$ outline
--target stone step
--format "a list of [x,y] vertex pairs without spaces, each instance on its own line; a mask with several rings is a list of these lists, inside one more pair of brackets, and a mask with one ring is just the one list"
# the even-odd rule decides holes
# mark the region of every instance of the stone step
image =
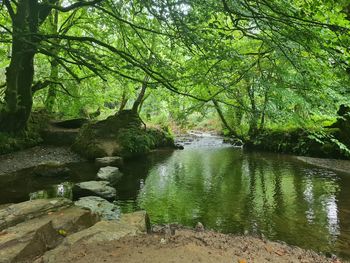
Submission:
[[44,252],[57,246],[65,237],[92,226],[99,220],[99,217],[87,210],[76,207],[71,207],[55,212],[48,212],[48,214],[42,216],[25,222],[20,223],[15,226],[6,229],[0,232],[0,263],[11,262],[32,262],[36,257],[41,256]]
[[72,201],[64,198],[57,198],[55,199],[42,199],[32,200],[16,204],[10,205],[0,210],[0,231],[6,228],[11,227],[15,225],[30,219],[36,218],[51,212],[66,208],[72,205]]

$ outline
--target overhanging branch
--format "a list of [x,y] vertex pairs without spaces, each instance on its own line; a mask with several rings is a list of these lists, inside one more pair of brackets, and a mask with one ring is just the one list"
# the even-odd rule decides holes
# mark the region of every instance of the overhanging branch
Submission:
[[104,0],[94,0],[92,1],[79,1],[66,7],[59,6],[55,5],[50,5],[51,8],[62,12],[68,12],[75,9],[83,7],[92,6],[99,3],[103,1]]

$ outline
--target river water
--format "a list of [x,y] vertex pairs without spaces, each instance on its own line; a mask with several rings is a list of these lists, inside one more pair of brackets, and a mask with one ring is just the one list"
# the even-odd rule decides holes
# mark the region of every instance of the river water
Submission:
[[[227,233],[262,235],[269,239],[284,241],[290,244],[322,252],[334,253],[345,258],[350,258],[350,175],[305,164],[291,156],[260,152],[248,152],[222,144],[220,139],[213,137],[205,137],[190,143],[184,150],[170,151],[156,151],[148,156],[127,162],[122,171],[124,175],[115,186],[117,190],[117,202],[123,212],[127,212],[144,209],[149,213],[152,223],[162,224],[175,222],[192,227],[198,222],[202,222],[205,227]],[[72,176],[64,180],[38,178],[32,175],[30,170],[23,171],[4,178],[0,187],[0,203],[18,202],[34,198],[42,198],[60,196],[72,197],[70,189],[74,182],[90,180],[94,179],[98,168],[89,163],[71,164]]]

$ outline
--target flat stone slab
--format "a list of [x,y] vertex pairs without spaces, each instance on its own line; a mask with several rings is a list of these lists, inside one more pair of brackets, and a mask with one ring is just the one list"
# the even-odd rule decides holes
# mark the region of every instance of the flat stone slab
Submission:
[[17,225],[17,226],[1,232],[0,239],[0,263],[19,262],[30,262],[30,260],[44,253],[48,249],[53,248],[59,242],[60,236],[57,231],[53,227],[51,221],[44,220],[40,221],[35,220],[31,221]]
[[30,219],[36,218],[48,213],[51,212],[66,208],[72,205],[72,201],[64,198],[58,198],[54,199],[40,199],[32,200],[8,206],[0,210],[0,231],[4,229],[15,225]]
[[57,255],[61,255],[66,251],[67,251],[73,246],[81,243],[86,244],[104,242],[115,240],[119,239],[126,236],[134,236],[141,233],[145,233],[147,229],[147,221],[149,221],[147,214],[143,211],[139,211],[134,213],[122,215],[121,220],[119,221],[101,221],[97,223],[93,226],[89,228],[71,235],[66,238],[63,243],[56,248],[52,250],[45,253],[44,256],[37,260],[36,262],[51,263],[57,262],[58,258]]
[[95,163],[101,166],[115,166],[119,167],[123,165],[123,159],[122,157],[114,156],[108,156],[106,157],[96,158],[95,161]]
[[85,182],[79,183],[73,186],[73,194],[74,198],[77,198],[87,196],[92,196],[94,195],[110,200],[114,199],[116,196],[116,189],[110,186],[108,181],[89,181]]
[[0,232],[0,263],[5,262],[31,262],[36,257],[41,255],[49,249],[51,249],[58,245],[63,239],[64,237],[92,226],[99,220],[98,216],[93,214],[89,211],[76,207],[69,207],[69,208],[54,212],[49,212],[47,215],[27,221],[6,229]]
[[106,180],[111,182],[115,182],[121,178],[122,177],[122,173],[120,171],[118,167],[108,166],[100,168],[97,174],[97,177],[102,180]]
[[88,197],[83,197],[79,199],[79,200],[75,202],[75,205],[82,208],[88,209],[92,212],[97,214],[104,220],[116,220],[120,218],[120,211],[118,206],[100,197],[94,196],[86,196]]

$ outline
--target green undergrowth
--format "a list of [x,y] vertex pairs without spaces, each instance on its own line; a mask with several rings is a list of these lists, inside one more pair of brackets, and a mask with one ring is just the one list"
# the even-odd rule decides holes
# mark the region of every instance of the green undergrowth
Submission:
[[0,133],[0,154],[4,154],[32,147],[40,144],[43,140],[40,134],[41,130],[45,128],[48,122],[49,116],[44,110],[33,111],[29,120],[28,125],[26,130],[20,133],[13,134],[5,133]]
[[290,153],[298,155],[331,158],[342,158],[349,159],[350,155],[349,146],[339,135],[339,129],[333,128],[311,129],[294,128],[290,129],[268,130],[260,131],[260,133],[246,143],[246,148],[251,148],[275,152],[286,153]]
[[145,154],[156,148],[167,147],[171,147],[174,143],[173,137],[169,131],[162,129],[162,130],[154,128],[149,128],[147,129],[120,129],[119,134],[118,132],[117,140],[121,147],[120,155],[124,157],[132,157]]
[[173,137],[170,131],[165,128],[160,129],[152,128],[146,128],[137,114],[131,111],[125,110],[102,121],[88,124],[83,126],[78,135],[72,149],[81,155],[89,159],[113,155],[118,155],[127,158],[129,158],[145,154],[156,148],[163,147],[174,147],[174,142]]

